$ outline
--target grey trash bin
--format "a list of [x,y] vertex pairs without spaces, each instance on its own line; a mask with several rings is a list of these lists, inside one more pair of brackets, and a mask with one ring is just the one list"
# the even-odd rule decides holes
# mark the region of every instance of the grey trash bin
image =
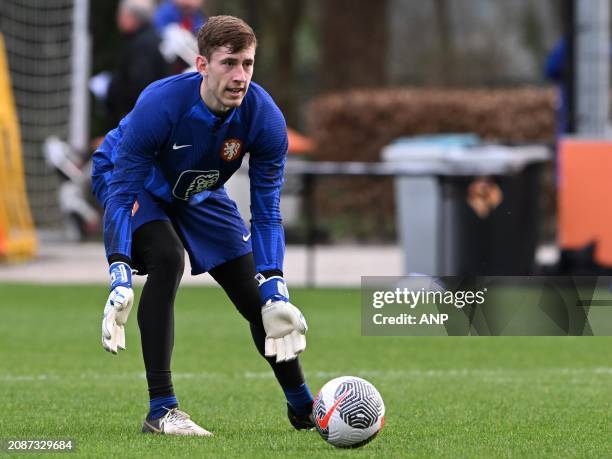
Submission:
[[[383,160],[396,165],[398,169],[395,185],[398,231],[404,255],[404,270],[406,274],[415,272],[432,275],[528,275],[532,268],[536,249],[540,174],[543,165],[551,156],[546,146],[521,146],[513,147],[498,145],[463,146],[450,143],[434,143],[396,142],[384,148],[382,154]],[[491,188],[500,196],[499,203],[486,215],[477,215],[476,207],[471,206],[467,199],[471,188],[478,177],[487,177]]]

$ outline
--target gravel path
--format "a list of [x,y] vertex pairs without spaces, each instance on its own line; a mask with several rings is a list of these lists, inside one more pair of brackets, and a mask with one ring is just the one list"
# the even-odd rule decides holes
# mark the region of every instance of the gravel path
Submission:
[[[107,265],[104,261],[104,251],[102,243],[85,243],[81,244],[51,243],[41,243],[38,257],[30,262],[0,265],[0,282],[57,283],[108,283]],[[340,246],[320,246],[314,249],[315,286],[360,286],[360,276],[398,276],[402,274],[402,256],[399,246],[372,246],[342,245]],[[306,284],[307,276],[307,249],[303,246],[288,246],[285,258],[285,275],[289,286],[302,286]],[[209,275],[191,276],[188,265],[183,280],[183,284],[215,284]],[[137,282],[142,284],[144,277],[136,276]]]

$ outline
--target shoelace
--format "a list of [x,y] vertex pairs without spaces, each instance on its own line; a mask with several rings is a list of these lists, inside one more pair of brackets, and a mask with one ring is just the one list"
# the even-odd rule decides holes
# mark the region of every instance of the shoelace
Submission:
[[182,428],[187,428],[191,427],[192,421],[190,421],[190,416],[186,413],[181,411],[177,408],[172,408],[169,412],[166,417],[165,422],[174,424]]

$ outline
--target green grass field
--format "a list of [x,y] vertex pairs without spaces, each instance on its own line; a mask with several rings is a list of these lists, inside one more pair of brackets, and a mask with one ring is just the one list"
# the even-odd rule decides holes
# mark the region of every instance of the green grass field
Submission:
[[178,438],[144,435],[138,432],[147,409],[147,395],[135,314],[130,319],[127,340],[128,350],[115,357],[103,351],[100,342],[100,321],[107,288],[0,284],[0,438],[74,438],[78,456],[116,457],[336,457],[612,457],[611,416],[612,386],[612,337],[535,338],[361,337],[359,290],[323,289],[314,290],[292,289],[292,298],[309,320],[309,344],[302,361],[311,388],[315,391],[326,381],[340,375],[360,375],[376,385],[386,402],[386,425],[377,439],[360,450],[337,450],[325,443],[316,432],[293,432],[285,416],[285,403],[266,362],[259,357],[252,345],[246,324],[218,288],[183,288],[179,293],[176,309],[176,339],[173,366],[175,387],[182,407],[197,421],[216,434],[214,438]]

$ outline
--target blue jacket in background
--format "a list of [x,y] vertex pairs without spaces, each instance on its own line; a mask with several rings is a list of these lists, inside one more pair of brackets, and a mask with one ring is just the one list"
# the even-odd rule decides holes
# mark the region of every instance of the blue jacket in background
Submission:
[[184,25],[188,24],[191,32],[196,35],[201,26],[206,22],[207,18],[202,11],[197,11],[191,15],[185,16],[172,0],[166,0],[157,8],[154,18],[154,24],[160,34],[167,25],[174,23],[182,24]]
[[566,65],[567,53],[567,45],[565,39],[561,39],[555,46],[546,59],[545,68],[545,76],[550,80],[558,84],[559,90],[559,95],[556,108],[557,116],[557,136],[561,135],[567,132],[568,126],[568,91],[564,79],[564,74]]

